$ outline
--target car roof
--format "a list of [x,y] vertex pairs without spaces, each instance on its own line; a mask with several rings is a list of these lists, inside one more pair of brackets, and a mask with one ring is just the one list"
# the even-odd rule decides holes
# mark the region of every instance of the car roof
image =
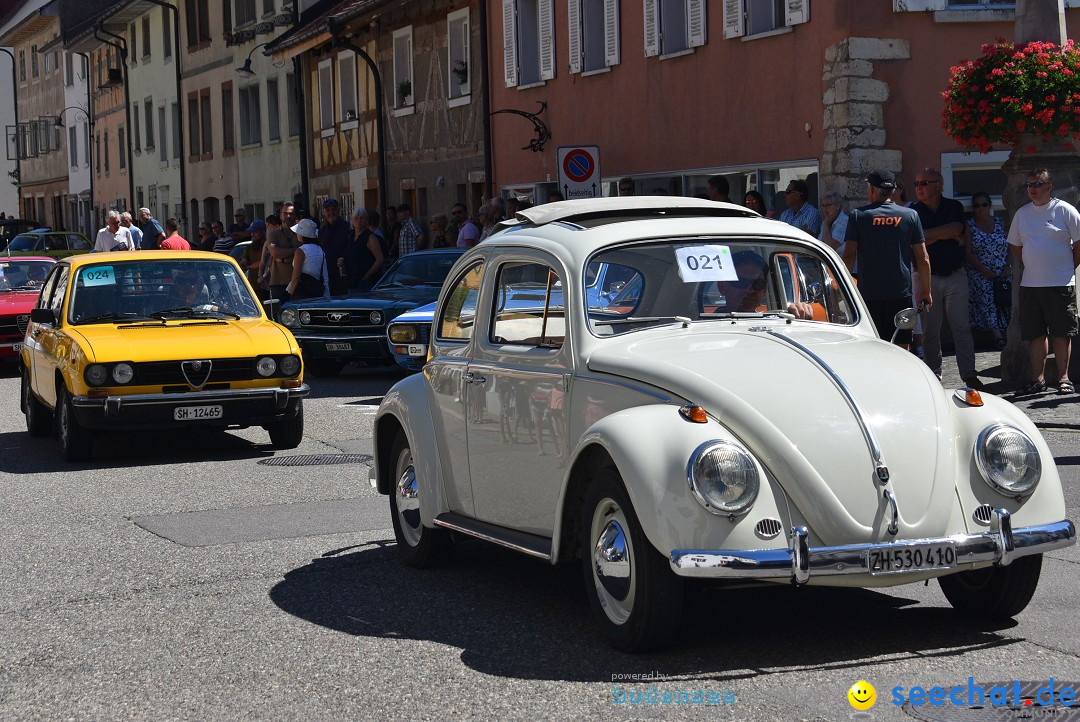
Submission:
[[227,261],[233,260],[228,255],[214,252],[204,251],[141,250],[136,252],[126,251],[91,253],[69,256],[62,259],[74,268],[104,262],[130,262],[152,260]]
[[0,256],[0,261],[6,262],[18,262],[20,263],[30,261],[42,261],[52,263],[57,262],[57,259],[53,257],[43,256],[19,255],[14,256]]

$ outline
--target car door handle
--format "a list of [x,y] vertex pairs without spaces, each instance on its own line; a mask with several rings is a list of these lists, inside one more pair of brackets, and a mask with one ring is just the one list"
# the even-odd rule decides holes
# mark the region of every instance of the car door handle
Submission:
[[464,372],[462,379],[467,383],[483,383],[487,380],[484,376],[470,372]]

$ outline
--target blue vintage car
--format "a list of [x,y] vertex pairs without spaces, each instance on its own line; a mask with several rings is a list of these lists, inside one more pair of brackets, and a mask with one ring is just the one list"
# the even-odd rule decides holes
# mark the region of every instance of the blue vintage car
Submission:
[[334,376],[348,363],[369,366],[393,365],[396,359],[390,352],[386,334],[388,323],[404,312],[436,301],[445,277],[465,249],[437,249],[417,252],[404,256],[392,265],[372,290],[328,299],[308,299],[284,304],[280,318],[282,323],[290,328],[302,349],[306,370],[316,376]]

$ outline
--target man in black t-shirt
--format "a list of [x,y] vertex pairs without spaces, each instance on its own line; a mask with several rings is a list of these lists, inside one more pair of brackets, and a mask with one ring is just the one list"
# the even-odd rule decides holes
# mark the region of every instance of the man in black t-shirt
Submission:
[[[928,306],[932,304],[929,280],[930,268],[922,230],[917,213],[892,202],[889,197],[895,186],[895,177],[890,171],[874,171],[867,178],[869,204],[851,212],[847,226],[843,259],[849,269],[853,269],[857,259],[859,272],[859,290],[867,305],[880,337],[888,340],[894,333],[894,316],[899,311],[913,306],[911,276],[912,261],[925,282],[926,291],[918,301]],[[910,344],[911,334],[910,330],[898,332],[896,342],[905,348]]]
[[956,360],[960,376],[968,387],[982,389],[983,385],[976,375],[974,346],[969,316],[969,301],[968,278],[964,268],[965,259],[964,236],[964,209],[960,201],[942,196],[942,177],[936,169],[926,168],[916,174],[915,191],[918,200],[911,206],[919,215],[924,232],[931,268],[931,290],[937,302],[924,317],[924,360],[935,374],[941,376],[941,330],[943,322],[947,317],[954,341]]

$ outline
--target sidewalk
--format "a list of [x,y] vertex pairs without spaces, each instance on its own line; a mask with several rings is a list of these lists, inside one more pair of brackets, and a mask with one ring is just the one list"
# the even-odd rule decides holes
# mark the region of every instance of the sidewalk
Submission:
[[[1053,386],[1045,393],[1033,396],[1015,397],[1013,393],[1014,386],[1001,381],[1000,362],[1000,351],[985,351],[976,353],[976,367],[981,381],[986,385],[985,392],[999,396],[1009,401],[1025,412],[1039,428],[1067,428],[1080,429],[1080,394],[1059,395]],[[960,388],[964,385],[958,373],[954,356],[950,354],[943,356],[942,371],[942,384],[949,389]]]

